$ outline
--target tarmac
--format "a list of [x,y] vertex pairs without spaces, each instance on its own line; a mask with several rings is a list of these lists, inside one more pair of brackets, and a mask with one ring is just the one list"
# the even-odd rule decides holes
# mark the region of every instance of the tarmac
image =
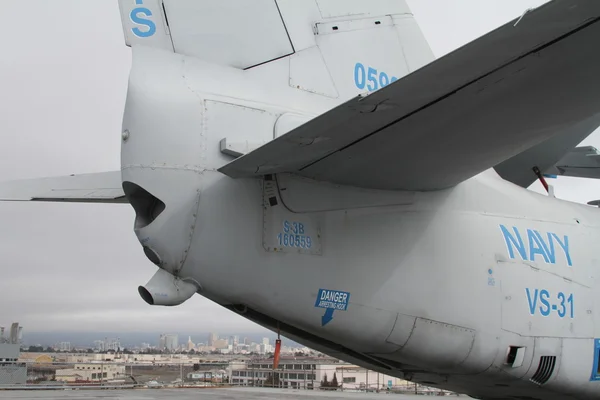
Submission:
[[[373,399],[424,400],[424,395],[410,395],[379,393],[327,392],[289,389],[241,388],[223,388],[221,389],[158,389],[114,390],[15,390],[0,391],[0,399],[71,400],[160,400],[168,399],[183,400],[256,400],[260,399],[273,400],[277,399],[288,400],[302,400],[323,399],[332,400]],[[449,399],[458,398],[455,396],[443,396]]]

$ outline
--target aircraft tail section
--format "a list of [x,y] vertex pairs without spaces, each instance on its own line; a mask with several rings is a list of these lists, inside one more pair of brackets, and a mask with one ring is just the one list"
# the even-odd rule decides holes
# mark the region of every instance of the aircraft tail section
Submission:
[[295,52],[290,58],[290,85],[300,89],[346,100],[360,93],[378,90],[431,62],[434,58],[430,48],[405,1],[387,0],[317,0],[303,2],[303,7],[297,8],[297,0],[277,0],[284,22],[288,28]]
[[119,0],[119,5],[126,46],[142,45],[173,51],[173,45],[171,39],[170,32],[162,1],[158,0]]
[[276,65],[289,72],[288,80],[282,83],[292,88],[344,101],[358,94],[379,89],[432,61],[434,57],[405,0],[255,0],[251,2],[243,0],[119,0],[126,43],[130,46],[142,45],[159,48],[213,63],[246,70]]

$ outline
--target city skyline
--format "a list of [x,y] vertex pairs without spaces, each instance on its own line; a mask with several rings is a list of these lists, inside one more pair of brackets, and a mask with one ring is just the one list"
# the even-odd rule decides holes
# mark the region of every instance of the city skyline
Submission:
[[[241,343],[244,339],[248,339],[252,342],[260,344],[264,338],[268,338],[271,346],[278,336],[273,332],[265,330],[261,333],[245,332],[227,332],[223,333],[215,332],[187,332],[183,331],[169,332],[134,332],[134,333],[122,332],[28,332],[25,326],[22,342],[22,346],[54,346],[62,342],[69,342],[72,347],[86,347],[94,348],[98,341],[109,340],[117,340],[122,349],[134,346],[140,346],[144,343],[150,344],[153,347],[160,347],[160,336],[164,334],[173,334],[178,336],[179,345],[186,345],[189,337],[193,339],[194,344],[203,344],[208,345],[208,334],[215,333],[222,339],[237,336]],[[302,346],[288,338],[282,337],[282,342],[295,346]]]
[[[125,46],[117,1],[67,0],[60,2],[7,0],[3,2],[3,11],[0,15],[0,40],[4,53],[0,66],[0,104],[4,111],[0,117],[0,180],[19,179],[118,169],[120,164],[120,133],[132,51]],[[0,208],[0,251],[6,271],[0,281],[0,302],[5,305],[3,319],[20,321],[27,332],[102,331],[137,332],[185,331],[266,332],[263,328],[197,294],[179,307],[152,307],[140,298],[137,287],[146,283],[156,271],[156,266],[147,260],[133,231],[134,212],[129,205],[60,204],[52,203],[1,203]],[[441,56],[520,15],[529,7],[536,7],[544,2],[536,0],[504,0],[447,2],[439,0],[409,0],[409,5],[437,57]],[[597,198],[600,191],[600,181],[561,178],[551,181],[559,198],[583,202]],[[600,135],[595,133],[584,142],[600,148]],[[544,191],[537,182],[534,190]]]

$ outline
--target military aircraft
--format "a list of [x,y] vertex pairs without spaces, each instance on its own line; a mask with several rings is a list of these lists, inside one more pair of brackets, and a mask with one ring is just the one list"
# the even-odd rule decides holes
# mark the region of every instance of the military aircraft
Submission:
[[593,0],[553,0],[436,60],[404,0],[119,0],[125,38],[133,56],[121,136],[121,167],[119,171],[4,183],[0,187],[2,200],[127,203],[136,211],[134,231],[147,258],[159,267],[153,278],[137,289],[145,302],[158,306],[177,306],[197,293],[253,321],[322,352],[387,374],[484,399],[600,399],[600,297],[600,260],[594,250],[600,239],[600,216],[598,208],[569,202],[526,189],[545,174],[598,177],[591,158],[597,151],[575,147],[600,125],[600,2]]

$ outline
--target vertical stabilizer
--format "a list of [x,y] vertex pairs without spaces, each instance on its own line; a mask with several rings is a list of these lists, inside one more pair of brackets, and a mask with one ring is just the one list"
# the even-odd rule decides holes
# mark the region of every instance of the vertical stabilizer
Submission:
[[[142,45],[159,48],[212,63],[246,70],[266,68],[275,68],[288,74],[288,79],[280,83],[291,88],[343,101],[358,94],[379,89],[432,61],[434,57],[405,0],[237,0],[119,0],[126,42],[130,46]],[[271,73],[264,75],[274,77],[282,74]]]
[[125,40],[127,46],[142,45],[173,51],[173,46],[168,25],[164,11],[162,0],[119,0],[119,4]]
[[245,69],[292,54],[294,51],[275,0],[120,0],[120,7],[126,42],[128,46],[142,45],[159,48],[211,62]]
[[[302,7],[298,7],[298,0],[276,0],[296,51],[290,58],[290,82],[302,89],[317,92],[325,92],[345,100],[359,93],[377,90],[434,60],[433,53],[405,1],[401,0],[316,0],[302,2]],[[326,79],[325,72],[335,90],[327,90],[323,84]],[[307,72],[307,64],[312,66],[311,72],[320,72],[320,76]]]

